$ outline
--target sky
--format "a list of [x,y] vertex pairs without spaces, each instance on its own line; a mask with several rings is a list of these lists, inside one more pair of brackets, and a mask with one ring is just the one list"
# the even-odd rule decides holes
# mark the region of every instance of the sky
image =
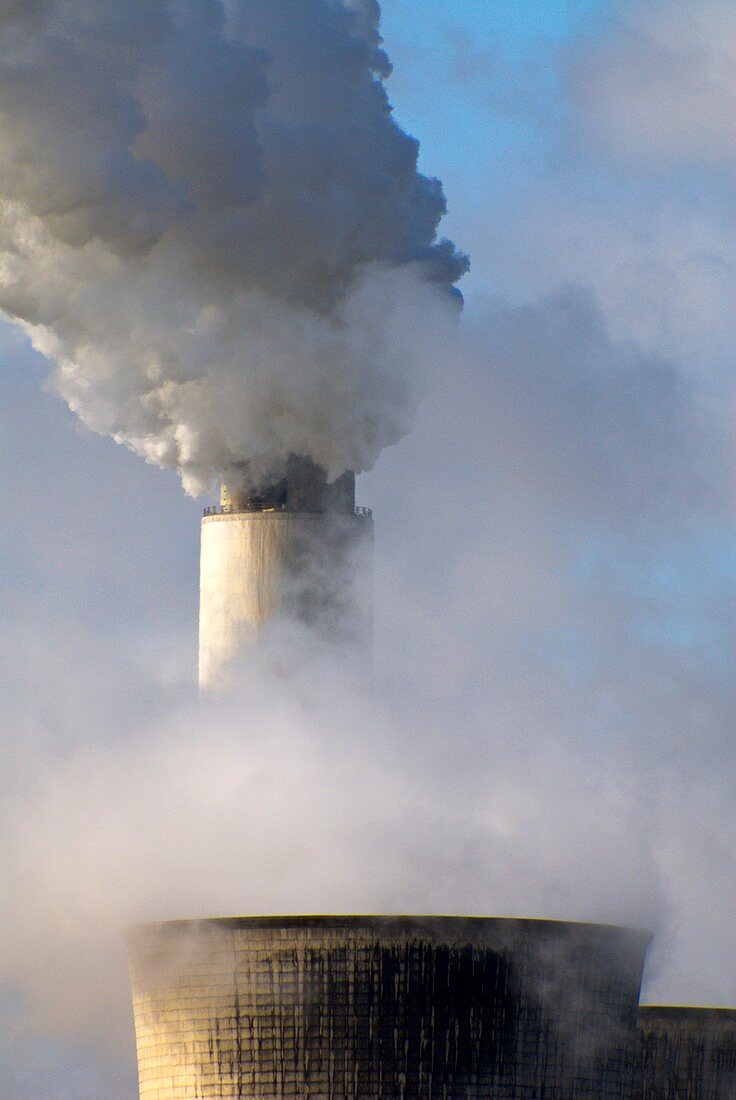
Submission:
[[643,996],[658,1003],[736,1004],[736,957],[731,930],[736,893],[735,693],[736,571],[734,387],[736,28],[726,0],[625,0],[514,4],[491,0],[383,0],[383,36],[394,70],[386,85],[399,124],[421,140],[420,171],[443,180],[449,209],[440,229],[471,257],[458,334],[425,329],[408,306],[396,316],[419,402],[401,437],[359,479],[359,502],[373,507],[376,521],[375,671],[370,679],[297,632],[268,638],[234,699],[202,704],[196,697],[198,522],[207,497],[188,498],[175,475],[84,427],[59,396],[49,361],[9,322],[0,332],[0,605],[0,714],[5,766],[0,786],[0,864],[7,887],[0,902],[0,1094],[20,1099],[135,1097],[135,1062],[122,930],[134,921],[234,913],[404,911],[536,916],[633,924],[653,931]]

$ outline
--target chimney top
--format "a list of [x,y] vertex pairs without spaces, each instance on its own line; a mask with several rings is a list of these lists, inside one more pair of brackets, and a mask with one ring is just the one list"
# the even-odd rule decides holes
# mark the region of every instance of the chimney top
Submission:
[[328,482],[326,472],[310,459],[292,455],[286,463],[286,476],[276,482],[254,486],[249,483],[246,469],[236,485],[223,484],[221,494],[221,507],[227,511],[247,511],[272,510],[305,513],[355,514],[355,474],[349,470],[332,482]]

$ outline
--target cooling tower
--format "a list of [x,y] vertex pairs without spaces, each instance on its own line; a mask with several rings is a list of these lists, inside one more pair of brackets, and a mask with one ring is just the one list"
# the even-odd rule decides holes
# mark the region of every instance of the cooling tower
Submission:
[[355,474],[347,473],[330,485],[323,471],[308,460],[291,458],[283,481],[258,489],[223,489],[220,508],[207,509],[201,525],[199,680],[203,690],[227,687],[233,669],[270,620],[283,615],[301,622],[342,644],[366,645],[371,633],[371,603],[370,596],[373,525],[369,511],[355,507]]
[[636,1037],[636,1009],[648,934],[618,928],[544,921],[470,918],[298,917],[213,920],[140,926],[129,934],[141,1100],[219,1100],[311,1097],[315,1100],[482,1100],[630,1100]]
[[633,1100],[734,1100],[736,1096],[736,1009],[641,1006],[639,1011],[637,1060]]

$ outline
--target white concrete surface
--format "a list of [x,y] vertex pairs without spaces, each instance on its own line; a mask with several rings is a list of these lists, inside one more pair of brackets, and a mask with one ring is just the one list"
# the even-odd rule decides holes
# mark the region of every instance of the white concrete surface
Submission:
[[364,516],[277,511],[240,513],[205,516],[201,525],[199,682],[203,690],[225,689],[237,674],[237,667],[266,625],[273,617],[286,614],[334,633],[336,637],[351,637],[365,631],[369,600],[368,592],[372,538],[372,519]]

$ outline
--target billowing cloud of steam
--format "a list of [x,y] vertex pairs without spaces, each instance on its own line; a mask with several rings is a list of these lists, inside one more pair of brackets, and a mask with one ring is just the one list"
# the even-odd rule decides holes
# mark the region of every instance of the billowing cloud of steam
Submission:
[[631,0],[619,0],[610,14],[604,33],[584,38],[569,51],[566,84],[580,106],[579,134],[595,144],[599,152],[628,160],[630,164],[659,172],[678,163],[732,169],[734,164],[733,118],[736,107],[736,32],[730,0],[706,0],[695,14],[689,0],[652,0],[644,4]]
[[[40,420],[31,395],[0,411],[0,437],[35,474],[23,487],[41,510],[21,509],[12,529],[32,576],[16,578],[0,630],[0,726],[6,733],[0,824],[0,863],[7,888],[0,899],[0,987],[15,994],[4,1015],[13,1046],[0,1061],[0,1093],[15,1097],[69,1096],[70,1100],[135,1097],[129,991],[121,929],[140,920],[259,912],[398,911],[515,914],[629,923],[657,932],[645,989],[649,998],[731,1001],[736,984],[730,916],[734,907],[733,676],[717,679],[706,654],[709,646],[733,652],[732,582],[697,587],[692,611],[668,574],[679,557],[703,564],[700,542],[727,514],[729,470],[721,419],[703,407],[698,391],[677,366],[648,358],[634,343],[614,339],[591,292],[572,288],[518,308],[496,301],[466,317],[456,349],[425,351],[429,393],[412,436],[385,455],[371,491],[380,513],[376,584],[377,660],[372,679],[298,629],[275,630],[244,670],[240,696],[196,704],[190,668],[172,649],[194,650],[194,560],[194,506],[171,492],[180,520],[161,518],[160,474],[84,432],[73,443],[103,459],[89,487],[67,471],[49,473],[47,456],[72,445],[57,402],[50,421]],[[46,1047],[57,1036],[67,1064],[51,1064],[43,1090],[33,1043]],[[79,506],[103,484],[112,501],[104,525]],[[109,624],[101,623],[107,589],[129,559]],[[18,486],[0,466],[0,508],[10,513]],[[46,455],[37,454],[30,439],[46,436]],[[58,578],[50,606],[39,595]],[[35,1074],[27,1085],[17,1077],[30,1063]],[[30,407],[32,434],[20,423]],[[63,1043],[86,1042],[82,1055]],[[86,564],[82,547],[98,548]]]
[[[417,173],[418,144],[394,123],[382,80],[391,71],[378,34],[378,5],[370,0],[227,0],[152,0],[147,4],[53,0],[0,5],[0,309],[27,329],[36,347],[55,362],[54,385],[90,428],[125,444],[153,464],[176,469],[192,494],[246,460],[256,478],[275,473],[290,453],[308,454],[336,477],[346,468],[369,469],[383,448],[401,438],[411,424],[415,398],[411,336],[444,297],[448,305],[467,261],[436,233],[446,206],[439,182]],[[396,300],[402,299],[401,325],[394,321]]]

